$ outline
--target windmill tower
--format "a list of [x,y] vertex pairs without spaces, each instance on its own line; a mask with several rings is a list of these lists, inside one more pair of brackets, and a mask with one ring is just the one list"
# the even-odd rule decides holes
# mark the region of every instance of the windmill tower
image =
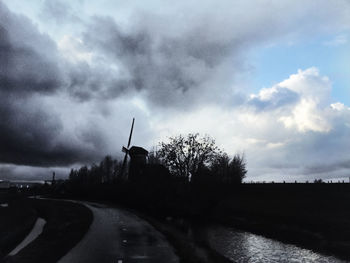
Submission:
[[[134,126],[135,118],[133,118],[130,133],[128,142],[127,147],[122,146],[122,152],[126,153],[125,154],[122,166],[122,169],[121,174],[124,179],[129,179],[130,174],[134,177],[139,175],[142,174],[142,169],[147,162],[148,151],[141,147],[135,146],[130,147],[131,140]],[[126,170],[128,154],[130,157],[130,165],[128,173]]]

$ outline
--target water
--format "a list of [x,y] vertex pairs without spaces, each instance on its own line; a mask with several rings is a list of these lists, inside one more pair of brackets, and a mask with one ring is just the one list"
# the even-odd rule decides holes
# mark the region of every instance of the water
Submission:
[[265,262],[274,263],[307,263],[311,262],[324,263],[344,263],[348,261],[341,260],[331,256],[326,256],[307,249],[303,249],[294,245],[287,244],[247,232],[242,232],[231,228],[223,227],[211,227],[208,231],[210,245],[221,254],[225,256],[234,262],[241,263],[261,263]]

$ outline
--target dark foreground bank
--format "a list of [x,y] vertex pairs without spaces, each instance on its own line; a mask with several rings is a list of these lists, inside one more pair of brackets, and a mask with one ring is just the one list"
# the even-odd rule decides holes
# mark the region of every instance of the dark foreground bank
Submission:
[[293,244],[326,254],[334,255],[342,259],[350,260],[350,210],[348,205],[350,201],[350,184],[263,184],[261,185],[243,185],[233,194],[228,198],[219,202],[215,209],[212,212],[210,221],[218,222],[223,225],[232,226],[285,242]]
[[[315,251],[345,259],[350,260],[350,211],[348,207],[350,200],[350,184],[245,184],[234,186],[207,184],[198,185],[182,183],[174,184],[157,183],[145,181],[141,183],[117,184],[100,184],[93,187],[85,186],[74,187],[65,192],[65,197],[71,197],[112,202],[119,205],[137,210],[171,226],[179,227],[179,224],[173,222],[186,222],[184,229],[197,229],[214,223],[229,226],[259,234],[288,243],[311,249]],[[206,247],[205,239],[201,235],[199,243]]]
[[[34,262],[39,263],[52,263],[56,262],[81,240],[81,239],[87,231],[92,221],[92,215],[89,209],[82,205],[69,202],[48,200],[30,199],[19,198],[9,205],[19,213],[19,207],[33,212],[36,216],[44,218],[47,222],[42,233],[34,241],[24,248],[17,254],[13,256],[3,257],[0,262],[12,263],[30,263]],[[11,236],[3,237],[5,244],[11,244],[11,247],[5,247],[5,252],[10,252],[29,232],[32,227],[28,227],[20,237],[15,239]],[[22,228],[21,224],[15,224],[7,231],[14,232]],[[12,213],[10,216],[14,222],[17,220],[16,216]],[[33,222],[31,225],[36,221],[30,218],[24,222]],[[29,218],[27,213],[23,218]]]
[[0,192],[0,261],[5,256],[23,240],[31,230],[36,220],[38,215],[36,210],[32,207],[27,205],[28,204],[24,200],[16,195],[5,192]]

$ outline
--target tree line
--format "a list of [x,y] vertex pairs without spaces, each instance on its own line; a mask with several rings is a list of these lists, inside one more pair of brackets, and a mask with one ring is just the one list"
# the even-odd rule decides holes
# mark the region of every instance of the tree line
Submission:
[[[200,136],[197,132],[196,134],[180,135],[174,137],[170,137],[168,142],[161,142],[158,149],[149,153],[147,167],[139,167],[146,171],[144,180],[151,179],[155,176],[161,180],[166,178],[170,179],[182,180],[189,183],[212,182],[231,184],[241,184],[246,175],[247,171],[245,158],[243,154],[237,154],[230,158],[228,154],[219,149],[214,140],[209,136]],[[110,156],[106,156],[99,164],[94,164],[89,167],[83,166],[78,169],[71,169],[69,176],[69,181],[75,183],[91,185],[105,183],[115,183],[123,181],[125,177],[122,173],[122,161],[114,159]]]

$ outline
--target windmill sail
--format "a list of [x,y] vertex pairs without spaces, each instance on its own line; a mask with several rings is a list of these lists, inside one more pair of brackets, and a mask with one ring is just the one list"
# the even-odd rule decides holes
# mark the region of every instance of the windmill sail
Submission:
[[131,142],[131,141],[133,130],[135,118],[133,118],[131,129],[128,142],[127,148],[128,150]]
[[123,145],[122,151],[126,153],[125,154],[122,166],[121,175],[124,179],[126,176],[124,176],[125,172],[125,168],[127,163],[127,158],[129,151],[129,149],[131,141],[133,130],[134,126],[135,118],[133,118],[131,128],[128,142],[127,147],[124,147]]

